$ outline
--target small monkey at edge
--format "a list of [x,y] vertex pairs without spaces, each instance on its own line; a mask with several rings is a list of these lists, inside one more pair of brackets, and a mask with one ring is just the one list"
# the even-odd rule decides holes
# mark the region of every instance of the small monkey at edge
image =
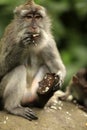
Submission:
[[[65,67],[63,63],[59,53],[57,49],[56,44],[53,37],[51,33],[51,22],[49,17],[48,16],[45,8],[39,5],[35,4],[33,0],[31,0],[26,3],[17,7],[14,11],[14,18],[11,23],[10,23],[6,29],[4,34],[0,42],[0,98],[3,104],[5,110],[12,114],[16,115],[21,116],[29,120],[36,119],[37,119],[37,117],[29,107],[29,106],[32,102],[33,105],[44,107],[45,104],[43,104],[43,98],[47,98],[46,103],[50,97],[50,95],[46,95],[41,99],[39,98],[42,98],[38,96],[37,92],[39,85],[38,83],[40,82],[46,73],[54,73],[59,76],[59,80],[58,84],[54,87],[53,88],[54,91],[57,91],[62,84],[64,80],[66,73]],[[38,101],[35,103],[34,105],[34,101]]]
[[79,109],[80,108],[87,112],[87,68],[83,68],[81,69],[73,76],[71,81],[68,86],[67,85],[66,92],[58,98],[62,99],[60,100],[64,100],[68,101],[66,100],[71,101],[76,100],[79,105]]

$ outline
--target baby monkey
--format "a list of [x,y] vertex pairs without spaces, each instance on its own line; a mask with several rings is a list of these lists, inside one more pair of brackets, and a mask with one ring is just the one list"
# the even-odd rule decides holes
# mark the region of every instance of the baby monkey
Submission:
[[[47,14],[47,12],[45,8],[39,5],[35,4],[33,0],[29,0],[28,2],[24,4],[17,7],[14,11],[14,18],[12,22],[10,23],[6,29],[4,34],[0,42],[0,98],[3,104],[5,110],[12,114],[16,115],[21,116],[29,120],[36,119],[38,118],[30,108],[32,106],[44,107],[44,106],[50,98],[54,93],[56,91],[60,88],[64,80],[66,73],[65,67],[63,63],[59,53],[57,49],[56,44],[53,37],[51,33],[51,24],[50,19]],[[54,86],[53,84],[50,92],[42,95],[38,93],[38,89],[40,84],[43,88],[43,82],[41,83],[44,77],[47,73],[54,74],[55,77],[58,77],[58,81],[57,78]],[[53,81],[49,83],[51,83],[55,80],[51,80]],[[50,87],[46,87],[47,89]]]
[[78,107],[82,109],[85,111],[87,111],[87,68],[85,68],[80,70],[76,73],[77,74],[73,76],[71,81],[69,85],[66,90],[65,94],[63,96],[59,97],[60,99],[65,100],[74,100],[75,99],[81,106]]

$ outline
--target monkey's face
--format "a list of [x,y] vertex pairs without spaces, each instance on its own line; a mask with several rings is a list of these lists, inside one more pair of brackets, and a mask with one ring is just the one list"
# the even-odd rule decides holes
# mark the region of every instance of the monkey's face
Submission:
[[46,14],[46,10],[41,6],[37,5],[33,3],[34,4],[27,4],[17,7],[15,11],[16,15],[16,19],[17,17],[19,24],[20,22],[19,27],[20,32],[22,30],[24,38],[23,36],[23,38],[25,41],[26,46],[28,44],[39,44],[39,41],[41,44],[41,40],[45,39],[50,27],[50,24],[49,19]]

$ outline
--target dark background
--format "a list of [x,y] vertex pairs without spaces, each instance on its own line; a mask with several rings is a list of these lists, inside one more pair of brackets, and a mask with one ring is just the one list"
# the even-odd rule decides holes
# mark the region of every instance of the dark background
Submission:
[[[65,87],[68,83],[73,74],[75,74],[80,68],[87,67],[87,0],[35,0],[37,3],[42,5],[46,7],[50,16],[51,17],[53,26],[52,27],[53,34],[54,36],[62,58],[67,70],[67,74],[65,82]],[[2,35],[3,35],[5,27],[7,26],[12,19],[13,17],[13,11],[17,5],[18,5],[25,2],[25,0],[0,0],[0,39]]]

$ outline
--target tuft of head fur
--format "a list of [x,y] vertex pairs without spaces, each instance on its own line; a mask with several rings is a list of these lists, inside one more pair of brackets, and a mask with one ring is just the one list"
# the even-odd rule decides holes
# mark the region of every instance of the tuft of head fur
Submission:
[[24,4],[27,5],[31,5],[35,4],[34,1],[35,0],[29,0]]

